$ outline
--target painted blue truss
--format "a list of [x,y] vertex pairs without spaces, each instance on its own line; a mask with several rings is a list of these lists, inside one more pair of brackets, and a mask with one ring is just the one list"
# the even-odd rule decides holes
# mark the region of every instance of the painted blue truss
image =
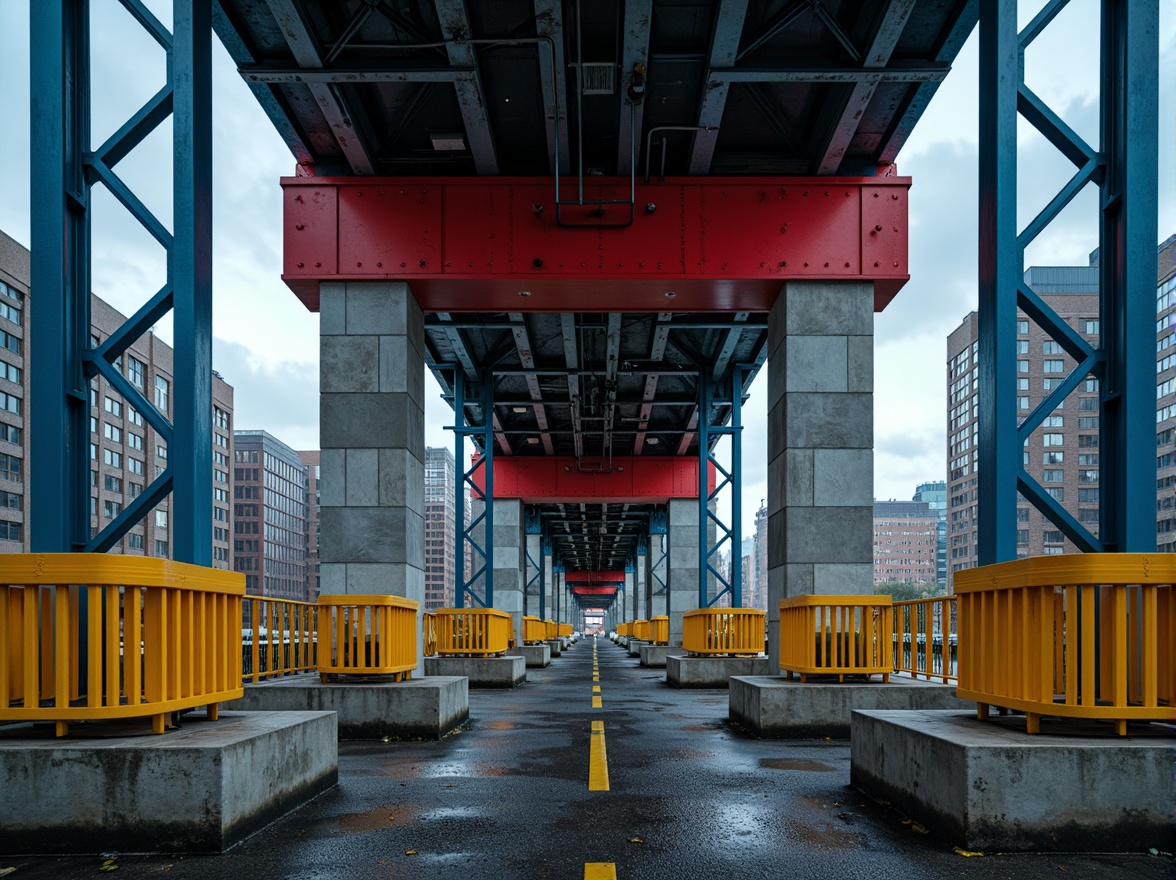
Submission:
[[[30,426],[39,443],[30,468],[30,546],[38,552],[107,551],[170,493],[173,559],[207,566],[212,563],[211,80],[211,4],[197,0],[176,0],[173,7],[174,31],[170,33],[139,0],[119,0],[128,13],[166,52],[167,83],[100,146],[92,149],[90,125],[89,4],[83,0],[41,0],[31,5],[32,284],[37,293],[37,320],[30,325],[31,385]],[[93,346],[90,333],[91,193],[97,183],[105,187],[167,252],[167,284],[101,345]],[[144,417],[168,448],[168,467],[100,533],[90,534],[90,390],[100,374]],[[117,174],[117,165],[170,115],[173,122],[173,218],[170,232]],[[174,316],[174,352],[171,420],[125,378],[116,362],[129,346],[170,310]]]
[[[491,374],[486,375],[478,391],[483,425],[467,424],[466,407],[469,396],[466,374],[459,364],[439,364],[436,368],[453,372],[453,384],[455,424],[451,429],[455,435],[455,603],[457,608],[472,607],[493,608],[493,411],[493,380]],[[465,439],[468,435],[480,440],[481,456],[467,469],[465,462]],[[464,514],[465,491],[468,486],[473,501],[482,503],[482,510],[466,524]],[[465,553],[467,546],[473,551],[473,571],[467,573]],[[474,477],[480,467],[482,471],[484,488],[477,485]],[[479,527],[484,535],[480,541],[476,538]],[[479,580],[482,588],[478,593]]]
[[[731,393],[726,399],[716,396],[716,388],[706,370],[699,375],[699,407],[698,430],[699,468],[699,546],[702,552],[699,570],[699,608],[713,607],[724,596],[730,596],[730,607],[742,607],[741,549],[742,545],[742,458],[741,453],[742,425],[741,414],[744,370],[741,364],[732,370]],[[714,453],[712,438],[728,435],[731,441],[731,466],[729,470],[720,463]],[[726,488],[731,491],[731,521],[729,526],[718,517],[716,501]],[[725,545],[732,561],[729,575],[723,573],[715,564]],[[712,424],[716,409],[730,407],[730,423],[718,419]],[[709,473],[711,466],[716,470],[716,483],[712,490],[709,484]],[[719,588],[710,596],[710,580],[712,576]],[[712,543],[709,537],[712,523],[716,533],[716,540]]]
[[[1068,4],[1068,0],[1053,0],[1018,34],[1016,0],[984,0],[980,12],[980,188],[979,359],[978,562],[988,564],[1017,558],[1017,493],[1024,497],[1084,552],[1155,550],[1154,357],[1154,268],[1157,214],[1158,6],[1150,1],[1103,0],[1101,20],[1101,143],[1096,151],[1023,82],[1024,51]],[[1086,186],[1096,186],[1099,195],[1100,333],[1098,348],[1093,348],[1024,283],[1024,251]],[[1023,445],[1034,429],[1089,375],[1099,382],[1100,521],[1097,538],[1027,473],[1023,463]],[[1075,368],[1020,425],[1016,420],[1016,325],[1018,308],[1043,329],[1077,363]],[[1022,231],[1017,228],[1017,117],[1025,119],[1076,168],[1072,177]]]

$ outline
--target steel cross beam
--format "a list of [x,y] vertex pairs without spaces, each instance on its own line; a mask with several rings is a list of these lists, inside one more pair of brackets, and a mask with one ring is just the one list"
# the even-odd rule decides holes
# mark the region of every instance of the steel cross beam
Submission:
[[549,170],[554,174],[558,173],[560,168],[571,168],[566,98],[564,92],[558,90],[558,82],[564,69],[564,42],[561,0],[534,0],[536,31],[538,37],[549,39],[550,53],[539,51],[540,83],[545,112],[548,123],[545,127],[549,158]]
[[734,63],[738,50],[748,6],[748,0],[720,0],[706,69],[703,78],[703,96],[696,123],[700,129],[694,133],[688,172],[692,175],[704,175],[709,173],[730,86],[730,80],[717,79],[712,84],[712,73],[718,68],[730,68]]
[[486,100],[477,66],[476,47],[467,41],[472,35],[469,19],[464,0],[435,0],[435,6],[445,40],[445,47],[452,67],[473,71],[467,75],[454,80],[454,84],[470,150],[478,175],[494,175],[498,173],[498,163],[494,143],[486,110]]
[[645,65],[647,60],[653,14],[653,0],[625,0],[622,28],[623,41],[620,63],[622,95],[620,102],[617,159],[617,173],[625,176],[634,170],[632,164],[636,159],[635,152],[632,148],[633,138],[643,130],[644,106],[644,94],[635,94],[637,65]]
[[[549,430],[547,415],[537,375],[529,373],[525,377],[542,443],[546,454],[550,456],[555,452]],[[526,369],[534,369],[536,365],[531,342],[524,315],[520,313],[510,313],[511,328],[521,365]]]
[[[639,412],[638,431],[634,442],[633,455],[641,455],[646,441],[646,428],[655,403],[657,385],[659,376],[655,373],[647,375],[642,395],[642,404]],[[656,324],[655,323],[649,349],[649,361],[660,362],[664,359],[666,345],[669,337],[672,313],[658,313]]]
[[[1102,131],[1098,151],[1079,138],[1023,81],[1023,53],[1068,2],[1053,0],[1018,34],[1016,0],[991,0],[980,7],[980,60],[981,64],[979,389],[978,556],[980,565],[1015,559],[1018,491],[1083,551],[1149,552],[1156,547],[1154,508],[1154,362],[1151,348],[1137,343],[1151,335],[1154,318],[1154,241],[1157,213],[1157,169],[1158,13],[1155,3],[1102,2]],[[1023,282],[1025,249],[1085,186],[1099,187],[1100,341],[1094,350]],[[1090,374],[1100,383],[1100,527],[1097,539],[1027,473],[1022,463],[1022,446],[1034,428]],[[1016,321],[1018,308],[1037,322],[1078,365],[1019,427],[1015,421]],[[1017,232],[1017,116],[1027,119],[1076,168],[1075,174],[1024,229]]]
[[[139,0],[120,0],[127,12],[166,52],[167,83],[95,151],[90,145],[89,4],[49,0],[31,6],[32,176],[38,188],[32,200],[32,286],[38,293],[38,316],[29,331],[32,393],[30,431],[42,439],[30,468],[30,543],[35,552],[107,551],[171,492],[172,554],[175,560],[208,566],[212,564],[211,173],[211,17],[208,3],[178,0],[173,9],[173,32],[169,32]],[[90,345],[90,212],[92,188],[100,182],[167,252],[167,283],[100,347]],[[100,374],[143,416],[169,448],[165,470],[101,532],[91,537],[89,513],[89,419],[92,382]],[[114,167],[170,115],[173,121],[173,213],[171,233],[117,174]],[[124,376],[116,362],[131,344],[169,310],[176,324],[172,394],[167,406],[156,407]]]

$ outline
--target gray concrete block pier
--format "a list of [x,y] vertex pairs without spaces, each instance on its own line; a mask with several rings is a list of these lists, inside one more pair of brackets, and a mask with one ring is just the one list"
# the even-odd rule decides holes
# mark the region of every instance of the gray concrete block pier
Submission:
[[196,715],[183,716],[181,728],[162,735],[144,735],[142,725],[112,722],[77,726],[70,737],[55,739],[51,729],[21,723],[0,729],[0,853],[78,854],[116,852],[220,853],[334,785],[338,778],[336,715],[332,712],[223,713],[215,723]]
[[526,661],[523,656],[481,657],[459,657],[438,656],[425,658],[424,663],[426,676],[465,676],[469,681],[469,688],[515,688],[526,681]]

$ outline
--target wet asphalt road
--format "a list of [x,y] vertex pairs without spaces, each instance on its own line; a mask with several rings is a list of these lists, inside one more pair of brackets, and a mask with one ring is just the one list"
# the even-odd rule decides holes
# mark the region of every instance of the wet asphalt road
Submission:
[[[757,741],[727,727],[727,691],[677,691],[664,684],[664,671],[644,669],[608,639],[597,642],[602,708],[592,708],[593,641],[582,641],[543,670],[528,670],[528,683],[513,691],[471,690],[469,727],[439,742],[341,742],[339,785],[221,856],[119,856],[116,877],[209,880],[420,878],[582,878],[586,863],[613,863],[619,880],[749,880],[755,878],[866,880],[941,878],[1088,878],[1092,880],[1146,880],[1170,876],[1171,862],[1142,855],[1000,855],[964,858],[934,834],[919,834],[900,817],[849,788],[849,741]],[[39,858],[0,855],[0,868],[13,867],[12,880],[100,877],[100,857]],[[589,791],[591,723],[603,720],[609,791]]]

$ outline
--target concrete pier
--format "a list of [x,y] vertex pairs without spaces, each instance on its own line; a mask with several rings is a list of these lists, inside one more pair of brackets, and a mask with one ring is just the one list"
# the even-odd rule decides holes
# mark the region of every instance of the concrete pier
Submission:
[[733,676],[766,675],[768,668],[768,657],[722,657],[666,656],[666,682],[677,688],[727,688],[729,679]]
[[835,681],[801,683],[797,680],[766,676],[733,677],[730,682],[729,718],[749,733],[762,738],[848,737],[850,733],[851,714],[856,709],[974,709],[974,704],[957,698],[954,686],[893,676],[887,684],[880,681],[839,683]]
[[332,712],[223,713],[217,722],[206,721],[202,715],[183,715],[181,728],[155,737],[143,721],[79,725],[70,737],[55,739],[51,728],[22,724],[0,727],[0,853],[81,854],[107,851],[220,853],[336,784],[338,776],[336,717]]
[[546,641],[550,649],[550,657],[556,657],[560,656],[565,646],[562,639],[557,638]]
[[514,688],[526,681],[526,661],[522,655],[497,657],[426,657],[424,663],[426,676],[462,676],[468,679],[470,688]]
[[1043,718],[1041,734],[1025,735],[1022,716],[979,722],[974,714],[951,711],[858,711],[853,713],[851,741],[851,784],[916,820],[962,848],[977,851],[1145,852],[1150,848],[1171,849],[1172,767],[1176,754],[1170,725],[1132,724],[1127,737],[1115,737],[1107,724]]
[[297,676],[246,686],[244,698],[228,704],[229,708],[245,711],[332,711],[338,714],[338,734],[341,739],[439,739],[463,724],[469,717],[468,679],[455,676],[433,676],[401,682],[381,681],[353,681],[322,683],[317,676]]
[[506,657],[523,657],[526,668],[546,668],[550,663],[552,654],[550,646],[547,642],[536,644],[522,645],[507,652]]
[[650,644],[649,642],[630,637],[627,648],[630,657],[639,657],[641,647]]
[[680,646],[674,647],[666,645],[643,644],[639,649],[640,665],[645,667],[662,668],[666,666],[667,657],[672,655],[677,656],[685,655],[685,649]]

